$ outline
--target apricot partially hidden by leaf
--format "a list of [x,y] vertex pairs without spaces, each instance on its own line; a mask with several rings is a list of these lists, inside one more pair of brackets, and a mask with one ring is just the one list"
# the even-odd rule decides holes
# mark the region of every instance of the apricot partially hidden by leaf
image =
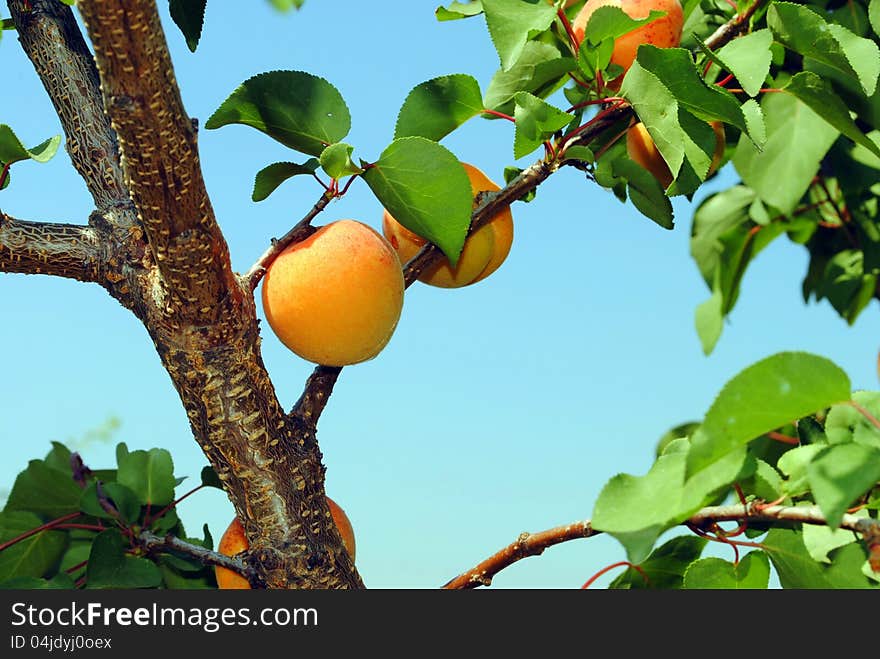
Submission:
[[400,262],[394,250],[385,238],[369,226],[353,220],[342,220],[323,226],[307,239],[289,246],[269,266],[262,284],[263,308],[270,327],[283,344],[299,356],[314,363],[332,366],[343,366],[366,361],[376,356],[390,340],[402,311],[404,284]]
[[[217,550],[220,554],[231,557],[249,549],[249,543],[239,520],[236,516],[227,528],[220,540]],[[354,562],[356,551],[355,538],[351,522],[343,510],[328,496],[327,501],[333,521],[338,529],[342,538],[344,546]],[[230,569],[217,566],[214,571],[219,589],[250,589],[251,587],[247,579]]]
[[[610,63],[620,65],[626,73],[636,58],[638,47],[642,44],[650,44],[661,48],[676,47],[680,44],[684,19],[682,7],[679,0],[588,0],[572,22],[573,31],[579,40],[583,40],[586,28],[590,18],[597,9],[604,6],[618,7],[632,19],[642,19],[647,17],[652,10],[666,12],[664,16],[658,18],[619,37],[615,41]],[[619,76],[610,87],[619,88],[623,76]]]
[[[468,237],[455,267],[444,257],[420,275],[419,280],[433,286],[445,288],[459,288],[484,279],[497,270],[506,259],[511,249],[513,238],[513,220],[509,208],[505,208],[494,216],[490,221]],[[401,262],[406,263],[426,244],[427,240],[403,226],[385,209],[383,213],[383,233],[397,252]],[[462,163],[468,175],[475,200],[473,206],[477,206],[477,195],[481,192],[492,192],[500,190],[499,186],[490,180],[481,170],[467,163]]]
[[[669,168],[643,123],[639,122],[628,129],[626,137],[627,152],[630,158],[651,173],[658,181],[665,190],[673,182],[673,176]],[[716,146],[707,176],[711,175],[718,169],[724,154],[726,138],[723,123],[714,120],[710,125],[715,133],[716,139]]]

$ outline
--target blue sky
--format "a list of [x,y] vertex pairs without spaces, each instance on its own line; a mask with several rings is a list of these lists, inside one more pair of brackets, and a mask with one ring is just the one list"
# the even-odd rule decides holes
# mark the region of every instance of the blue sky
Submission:
[[[673,425],[701,418],[724,382],[751,363],[781,350],[806,350],[831,358],[848,372],[856,388],[877,388],[876,359],[880,329],[875,301],[851,328],[826,303],[804,305],[799,288],[807,261],[805,249],[781,239],[760,255],[746,277],[739,302],[713,355],[704,357],[693,326],[693,308],[709,296],[688,251],[692,206],[676,199],[676,229],[666,232],[572,169],[559,172],[542,186],[534,203],[514,205],[515,241],[507,262],[491,277],[472,287],[448,291],[418,284],[409,289],[397,331],[379,358],[344,370],[319,426],[329,494],[347,511],[356,532],[359,569],[368,587],[435,588],[516,538],[517,534],[588,518],[600,489],[616,472],[643,473],[650,467],[657,438]],[[3,359],[0,386],[0,488],[7,488],[30,458],[43,456],[52,440],[70,442],[93,468],[112,464],[116,440],[135,448],[164,447],[173,453],[177,473],[196,479],[206,461],[191,436],[185,414],[142,326],[98,287],[42,277],[0,275],[0,343]],[[209,3],[202,45],[191,55],[160,3],[186,109],[203,123],[238,84],[258,72],[298,68],[325,77],[343,93],[354,122],[347,140],[365,160],[375,159],[392,138],[397,110],[411,87],[438,74],[469,73],[485,88],[499,63],[481,18],[441,24],[432,17],[437,0],[398,0],[384,4],[307,1],[301,12],[278,16],[264,3]],[[232,126],[199,134],[204,175],[236,269],[242,272],[317,201],[320,190],[312,180],[296,178],[259,205],[249,201],[254,173],[268,163],[297,156],[251,128]],[[91,208],[88,196],[63,152],[47,165],[17,164],[11,187],[0,194],[0,208],[22,219],[84,223]],[[611,538],[598,537],[561,546],[518,564],[496,577],[498,588],[576,588],[597,570],[626,556]],[[5,93],[0,116],[29,145],[61,131],[51,106],[11,32],[0,41]],[[501,182],[504,166],[533,162],[512,159],[512,124],[474,119],[443,142],[459,157]],[[263,355],[280,399],[289,406],[296,400],[312,367],[285,349],[264,325]],[[181,504],[181,517],[194,533],[206,521],[217,539],[232,517],[232,506],[220,491],[202,491]],[[380,229],[382,208],[359,181],[343,199],[330,205],[317,223],[352,217]],[[110,441],[82,440],[112,416],[122,423]],[[729,165],[697,197],[728,186],[738,179]]]

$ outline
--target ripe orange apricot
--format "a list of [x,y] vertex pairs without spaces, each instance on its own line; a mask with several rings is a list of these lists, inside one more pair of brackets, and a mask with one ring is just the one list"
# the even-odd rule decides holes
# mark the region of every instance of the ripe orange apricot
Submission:
[[290,350],[308,361],[331,366],[343,366],[362,362],[375,357],[390,340],[402,311],[404,284],[400,262],[394,250],[385,238],[369,226],[353,220],[340,220],[322,227],[305,240],[287,247],[269,266],[262,284],[263,309],[271,329]]
[[[616,6],[633,19],[647,18],[651,10],[667,12],[665,15],[618,38],[614,45],[611,62],[622,67],[625,73],[630,68],[636,57],[638,48],[641,44],[651,44],[660,48],[676,47],[680,44],[684,19],[682,7],[679,0],[588,0],[572,22],[573,31],[579,40],[583,39],[586,27],[591,16],[601,6]],[[610,87],[618,88],[623,77],[621,74]]]
[[[513,239],[513,219],[508,207],[499,212],[486,224],[468,236],[456,267],[452,267],[448,259],[443,258],[436,264],[422,273],[419,280],[430,285],[446,288],[462,287],[484,279],[497,270],[509,254]],[[401,225],[386,209],[383,213],[383,233],[397,252],[402,264],[411,259],[427,241]],[[500,190],[499,186],[493,182],[478,168],[468,163],[462,163],[469,178],[476,205],[476,197],[480,192]]]
[[[218,545],[217,551],[222,554],[231,557],[248,549],[249,544],[239,520],[236,516],[226,529]],[[343,510],[328,496],[327,502],[330,509],[332,518],[342,537],[343,543],[352,560],[355,561],[356,546],[353,528],[349,519]],[[229,569],[217,566],[214,571],[219,589],[251,589],[250,584],[244,577]]]
[[[628,129],[626,137],[626,144],[629,157],[651,173],[666,190],[672,182],[673,176],[667,164],[660,153],[645,126],[640,122]],[[707,176],[717,171],[724,154],[725,144],[725,131],[722,122],[714,121],[709,123],[715,133],[716,139],[716,146]]]

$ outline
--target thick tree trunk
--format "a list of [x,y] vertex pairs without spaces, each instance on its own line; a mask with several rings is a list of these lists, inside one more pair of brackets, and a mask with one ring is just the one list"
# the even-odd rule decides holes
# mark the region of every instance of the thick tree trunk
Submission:
[[249,564],[255,569],[255,585],[277,588],[355,588],[364,587],[332,519],[324,493],[324,471],[313,424],[283,411],[262,361],[256,309],[250,288],[231,270],[226,242],[215,220],[201,174],[194,125],[183,109],[154,0],[85,0],[79,4],[96,51],[96,68],[69,8],[54,0],[7,0],[22,44],[45,86],[65,129],[68,152],[95,200],[96,210],[87,226],[24,222],[0,214],[0,271],[51,274],[99,283],[143,322],[187,412],[194,436],[225,486],[250,542]]

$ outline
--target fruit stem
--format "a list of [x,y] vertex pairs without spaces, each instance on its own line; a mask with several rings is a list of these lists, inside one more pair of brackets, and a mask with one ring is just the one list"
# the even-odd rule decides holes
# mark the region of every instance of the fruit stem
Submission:
[[566,112],[570,113],[580,109],[599,104],[621,101],[625,101],[624,98],[615,96],[605,97],[605,98],[586,101],[577,104],[569,108]]
[[557,11],[557,15],[562,23],[570,41],[575,57],[578,54],[580,46],[580,41],[575,33],[572,25],[567,16],[562,8],[558,8]]
[[766,433],[767,437],[773,440],[792,445],[799,445],[801,441],[797,438],[793,437],[774,431]]
[[626,566],[635,570],[641,575],[646,584],[650,584],[649,578],[641,567],[628,561],[620,561],[607,566],[596,573],[585,582],[581,588],[582,589],[588,589],[599,577],[613,569]]
[[5,163],[3,166],[2,171],[0,171],[0,189],[2,189],[6,182],[7,176],[8,178],[8,173],[12,163]]
[[515,118],[509,115],[492,109],[484,108],[483,112],[486,114],[492,115],[515,123]]

